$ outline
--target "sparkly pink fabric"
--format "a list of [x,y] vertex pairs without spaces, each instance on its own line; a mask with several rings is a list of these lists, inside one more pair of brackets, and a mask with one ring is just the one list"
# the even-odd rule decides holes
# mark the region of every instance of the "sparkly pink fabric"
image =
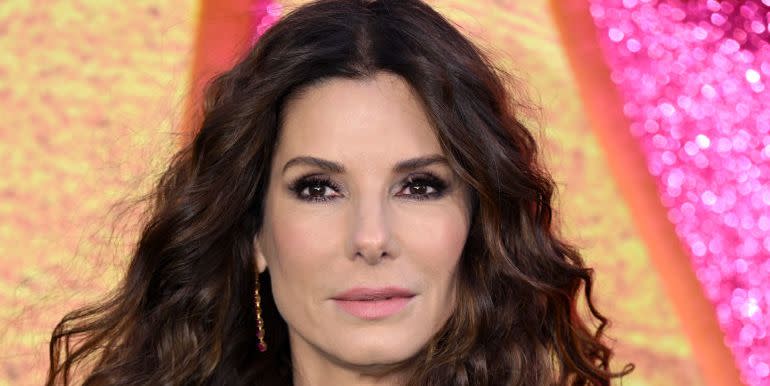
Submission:
[[251,5],[251,9],[255,22],[255,26],[256,30],[253,36],[255,41],[271,26],[282,16],[283,8],[280,4],[272,0],[254,0]]
[[770,76],[770,0],[691,0],[590,0],[590,10],[599,32],[601,45],[612,76],[624,99],[624,112],[631,122],[630,129],[646,155],[649,172],[657,179],[661,199],[681,241],[688,247],[693,267],[708,297],[712,301],[727,344],[734,354],[744,383],[748,385],[770,385],[770,207],[770,97],[766,89]]

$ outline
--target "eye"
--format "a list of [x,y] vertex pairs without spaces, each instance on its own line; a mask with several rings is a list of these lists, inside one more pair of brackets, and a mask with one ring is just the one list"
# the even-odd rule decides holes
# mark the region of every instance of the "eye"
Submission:
[[447,185],[443,180],[430,173],[423,174],[425,175],[410,176],[404,185],[404,190],[408,190],[412,193],[403,195],[412,199],[421,200],[442,197]]
[[304,176],[291,184],[290,188],[297,198],[305,201],[316,202],[321,202],[335,199],[334,196],[329,196],[325,195],[331,190],[339,193],[340,187],[328,178],[315,176]]

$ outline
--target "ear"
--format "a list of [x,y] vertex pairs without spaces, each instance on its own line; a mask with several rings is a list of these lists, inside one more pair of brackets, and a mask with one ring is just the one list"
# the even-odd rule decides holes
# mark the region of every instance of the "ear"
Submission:
[[267,268],[267,262],[261,250],[259,243],[258,236],[255,236],[253,243],[257,265],[258,273],[263,273]]

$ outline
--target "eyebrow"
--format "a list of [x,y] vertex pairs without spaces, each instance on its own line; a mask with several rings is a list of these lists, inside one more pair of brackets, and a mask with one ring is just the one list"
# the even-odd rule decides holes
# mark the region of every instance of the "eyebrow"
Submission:
[[[315,157],[309,156],[298,156],[288,161],[283,168],[282,173],[285,173],[289,167],[302,164],[318,167],[330,173],[339,174],[346,172],[344,166],[336,162]],[[402,173],[433,164],[439,163],[448,165],[448,160],[442,155],[435,154],[403,160],[397,163],[393,168],[394,173]]]

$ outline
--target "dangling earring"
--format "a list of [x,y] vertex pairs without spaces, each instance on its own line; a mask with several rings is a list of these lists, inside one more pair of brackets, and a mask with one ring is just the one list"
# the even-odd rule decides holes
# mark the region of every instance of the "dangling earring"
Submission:
[[256,313],[257,331],[257,335],[259,342],[257,346],[260,352],[264,352],[267,350],[267,346],[264,340],[264,323],[261,314],[261,310],[259,290],[259,280],[256,280],[255,300],[256,304]]

